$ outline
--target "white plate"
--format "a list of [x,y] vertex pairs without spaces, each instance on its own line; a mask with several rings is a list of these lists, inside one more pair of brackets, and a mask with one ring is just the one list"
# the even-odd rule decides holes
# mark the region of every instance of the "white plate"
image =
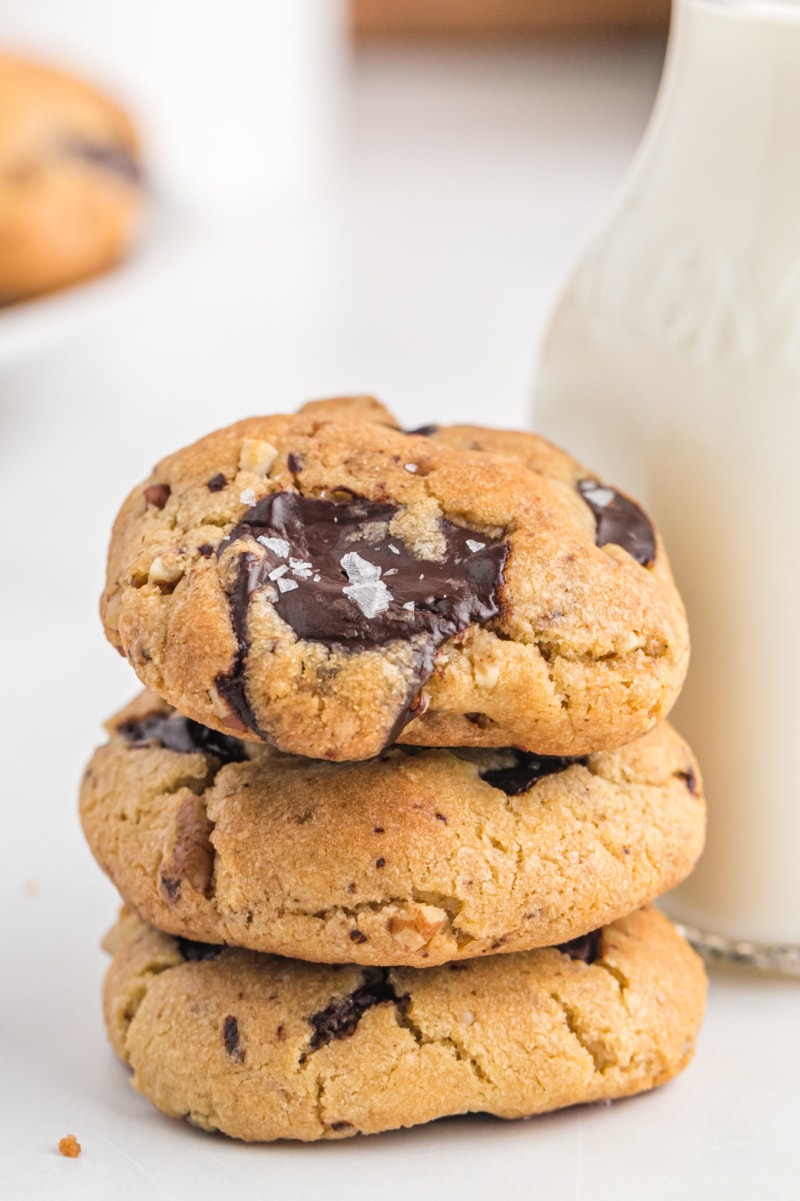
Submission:
[[0,369],[43,354],[118,315],[128,300],[137,297],[155,283],[164,270],[178,263],[197,243],[201,236],[200,232],[163,206],[155,205],[141,238],[127,259],[107,273],[54,294],[29,299],[13,305],[0,307]]

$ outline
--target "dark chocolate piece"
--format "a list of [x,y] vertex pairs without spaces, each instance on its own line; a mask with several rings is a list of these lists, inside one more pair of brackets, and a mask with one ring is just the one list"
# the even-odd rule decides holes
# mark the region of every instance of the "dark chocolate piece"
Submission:
[[302,469],[304,465],[304,459],[302,455],[297,455],[291,452],[287,456],[287,464],[289,472],[294,475],[298,474]]
[[437,432],[440,427],[436,424],[428,424],[412,429],[403,431],[406,435],[413,436],[411,435],[429,437]]
[[162,484],[154,484],[146,487],[143,492],[146,503],[160,509],[164,508],[171,494],[171,489],[168,485]]
[[696,774],[692,768],[687,768],[686,770],[675,773],[677,777],[683,780],[689,792],[694,796],[698,795],[698,783]]
[[179,877],[172,877],[161,872],[159,876],[159,888],[162,894],[169,904],[173,904],[179,899],[183,880]]
[[557,946],[557,950],[575,960],[579,960],[590,965],[602,957],[603,952],[602,943],[603,930],[599,929]]
[[180,954],[185,961],[194,962],[210,960],[216,958],[224,948],[219,945],[208,944],[191,940],[178,936],[176,940]]
[[508,766],[479,772],[481,778],[491,786],[505,792],[507,796],[517,796],[526,792],[539,780],[546,776],[559,773],[576,764],[586,765],[587,757],[565,757],[545,756],[517,750],[509,750],[504,753],[513,756],[513,761]]
[[226,1052],[230,1058],[239,1063],[243,1062],[244,1058],[244,1052],[240,1042],[240,1036],[236,1017],[232,1015],[225,1016],[223,1027],[223,1039]]
[[[379,647],[396,640],[414,641],[416,664],[409,704],[433,670],[435,651],[446,640],[474,623],[486,624],[499,613],[498,592],[508,551],[508,545],[441,519],[440,526],[446,546],[443,561],[418,558],[400,538],[389,533],[388,526],[399,508],[359,498],[340,503],[283,492],[264,497],[251,508],[217,549],[219,558],[233,544],[246,540],[251,548],[240,556],[229,598],[239,649],[232,672],[216,680],[217,688],[243,722],[257,730],[242,679],[248,648],[247,610],[253,593],[269,587],[274,608],[300,639],[322,642],[328,646],[350,653]],[[395,737],[411,717],[407,711],[392,733]]]
[[210,729],[178,713],[167,715],[157,714],[136,722],[126,722],[117,727],[117,732],[135,748],[159,745],[165,749],[181,753],[195,753],[200,752],[213,755],[224,763],[240,762],[247,759],[245,747],[241,740]]
[[198,552],[202,557],[207,558],[211,557],[214,552],[214,547],[209,543],[203,543],[198,546]]
[[332,1000],[325,1009],[312,1015],[309,1021],[314,1030],[310,1043],[311,1049],[316,1050],[334,1040],[352,1036],[363,1014],[372,1007],[386,1003],[401,1004],[408,998],[398,997],[389,978],[389,969],[383,968],[365,969],[362,984],[351,994]]
[[218,473],[207,481],[207,487],[210,491],[215,493],[220,491],[225,488],[227,481],[225,475],[221,473]]
[[594,514],[597,524],[596,543],[598,547],[611,543],[619,545],[643,566],[651,566],[655,560],[656,552],[655,532],[649,518],[636,503],[613,489],[591,479],[584,479],[577,482],[577,489]]
[[495,724],[494,720],[486,714],[481,712],[464,713],[466,720],[482,729],[486,729]]
[[134,156],[130,148],[122,144],[101,143],[75,137],[65,140],[62,145],[63,152],[69,156],[79,158],[121,177],[134,185],[140,183],[142,178],[141,166]]

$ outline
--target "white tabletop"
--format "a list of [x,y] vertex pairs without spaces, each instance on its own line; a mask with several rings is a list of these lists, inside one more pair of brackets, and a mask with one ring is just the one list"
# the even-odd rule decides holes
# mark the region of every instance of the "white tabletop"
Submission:
[[[104,719],[138,687],[127,666],[104,642],[96,614],[108,528],[121,498],[161,454],[216,426],[252,412],[290,409],[305,398],[346,391],[376,391],[412,426],[437,419],[512,425],[529,423],[535,352],[548,310],[571,262],[609,200],[643,127],[658,75],[659,47],[638,45],[452,53],[431,50],[371,52],[354,71],[353,142],[341,180],[315,202],[236,235],[202,233],[162,221],[137,265],[107,284],[0,319],[0,487],[2,491],[3,733],[2,987],[0,993],[0,1196],[16,1199],[83,1201],[345,1198],[521,1198],[776,1199],[800,1198],[800,984],[714,970],[708,1016],[694,1064],[682,1078],[651,1096],[510,1125],[486,1118],[456,1119],[408,1132],[327,1145],[247,1147],[164,1118],[133,1092],[106,1042],[100,1019],[101,935],[115,915],[116,899],[82,841],[76,815],[76,783]],[[59,1157],[55,1144],[71,1131],[85,1148],[76,1162]]]

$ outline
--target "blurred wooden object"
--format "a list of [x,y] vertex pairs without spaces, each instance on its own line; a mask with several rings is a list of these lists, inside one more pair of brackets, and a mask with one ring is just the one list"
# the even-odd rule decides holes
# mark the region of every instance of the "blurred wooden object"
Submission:
[[597,34],[617,31],[666,28],[669,16],[670,0],[349,0],[352,31],[357,39],[454,36],[484,38],[536,36],[552,34]]

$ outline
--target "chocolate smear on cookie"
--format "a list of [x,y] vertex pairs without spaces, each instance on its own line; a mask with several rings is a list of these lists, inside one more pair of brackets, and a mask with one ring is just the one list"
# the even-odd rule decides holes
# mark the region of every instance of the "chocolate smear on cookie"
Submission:
[[546,756],[511,749],[504,754],[513,757],[512,761],[503,767],[486,770],[479,773],[482,779],[491,786],[503,791],[508,796],[517,796],[526,792],[539,780],[546,776],[563,772],[575,764],[586,765],[587,757],[564,757]]
[[649,518],[636,503],[615,490],[591,479],[584,479],[577,482],[578,491],[594,514],[597,525],[596,544],[600,547],[609,543],[617,544],[630,553],[633,558],[644,566],[651,566],[655,560],[656,554],[655,532]]
[[372,1007],[386,1003],[401,1005],[407,998],[398,997],[389,978],[389,969],[375,968],[365,970],[362,984],[350,994],[333,1000],[326,1008],[312,1015],[309,1021],[314,1030],[310,1044],[312,1051],[334,1040],[352,1036],[363,1014]]
[[117,732],[135,748],[158,746],[179,753],[199,753],[212,754],[223,763],[241,762],[247,759],[246,748],[240,740],[210,729],[178,713],[166,714],[156,714],[138,721],[126,722],[117,727]]
[[558,945],[555,949],[575,960],[579,960],[590,965],[602,957],[602,939],[603,933],[602,928]]
[[[249,642],[247,612],[253,593],[268,590],[271,604],[299,639],[324,643],[329,648],[349,653],[380,648],[396,640],[413,643],[416,663],[408,705],[433,671],[435,652],[441,644],[473,623],[485,624],[499,613],[498,593],[508,552],[508,545],[440,518],[443,553],[439,559],[421,557],[389,528],[400,508],[359,498],[336,502],[285,492],[266,496],[251,508],[217,549],[218,558],[235,543],[245,541],[248,548],[239,557],[235,577],[229,591],[232,620],[239,648],[232,672],[215,680],[218,690],[248,727],[257,729],[243,681]],[[391,735],[395,737],[412,716],[407,707]]]

